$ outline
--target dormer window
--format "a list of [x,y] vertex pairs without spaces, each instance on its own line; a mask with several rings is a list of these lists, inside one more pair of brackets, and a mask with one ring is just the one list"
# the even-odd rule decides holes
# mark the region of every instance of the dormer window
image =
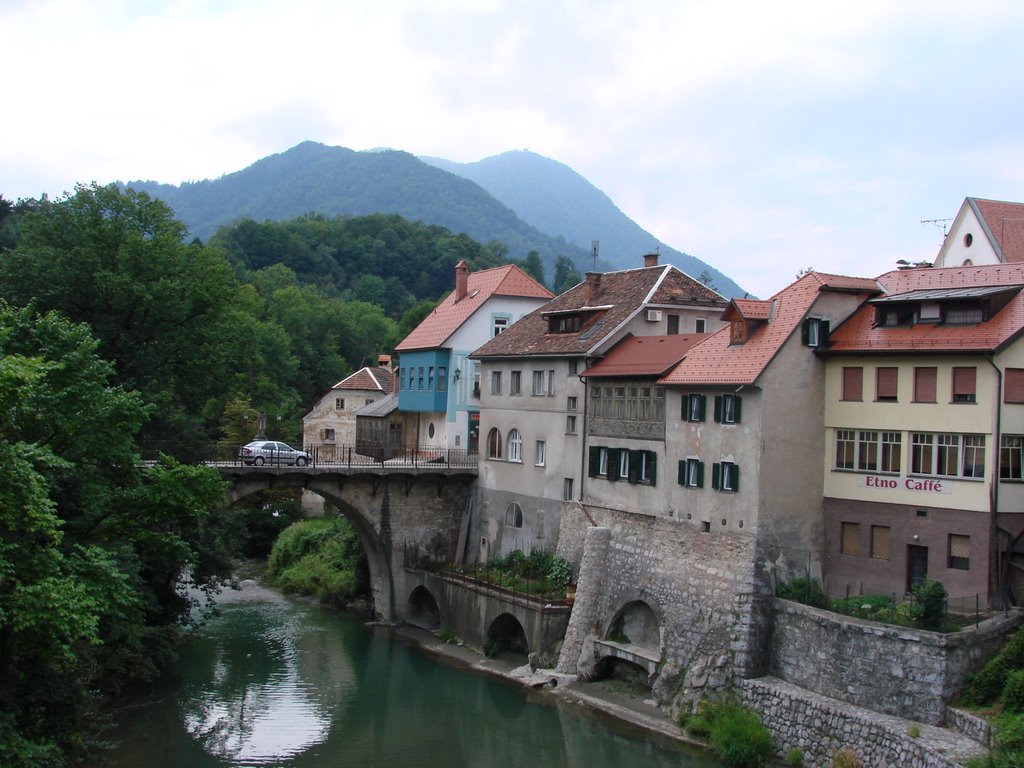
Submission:
[[827,319],[815,318],[809,318],[804,321],[802,328],[802,340],[804,345],[812,348],[827,347],[828,343],[830,323]]
[[579,332],[582,327],[582,317],[579,315],[570,315],[566,316],[556,316],[549,318],[549,332],[558,334],[573,333]]

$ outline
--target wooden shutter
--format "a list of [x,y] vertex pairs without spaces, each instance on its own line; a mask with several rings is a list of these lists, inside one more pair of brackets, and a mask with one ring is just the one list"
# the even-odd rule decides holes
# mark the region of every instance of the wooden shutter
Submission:
[[741,421],[741,412],[742,398],[736,394],[733,398],[734,402],[734,423],[739,424]]
[[860,527],[858,523],[851,523],[843,522],[841,525],[841,553],[849,555],[860,555]]
[[1014,368],[1007,368],[1004,373],[1004,403],[1024,403],[1024,369]]
[[657,475],[656,469],[657,467],[657,454],[653,451],[646,451],[647,456],[648,478],[651,485],[656,485]]
[[876,370],[876,400],[896,400],[898,391],[898,368],[894,367],[878,367]]
[[953,399],[973,400],[976,390],[976,367],[953,367]]
[[697,462],[697,487],[703,487],[704,477],[704,462]]
[[871,557],[875,559],[890,559],[890,527],[886,526],[871,526]]
[[914,372],[914,402],[936,402],[936,392],[937,370],[935,367],[915,367]]
[[686,484],[687,466],[688,462],[685,460],[678,460],[678,469],[677,480],[678,484],[685,486]]
[[607,479],[614,482],[620,479],[619,468],[620,470],[620,451],[625,449],[608,449],[608,458]]
[[712,469],[712,488],[715,490],[719,490],[721,485],[721,463],[715,462]]
[[590,447],[589,452],[589,476],[594,477],[598,476],[600,457],[600,449],[596,447]]
[[721,424],[722,418],[722,396],[716,394],[714,402],[714,421]]
[[842,400],[847,401],[862,401],[863,377],[863,367],[843,367],[843,383]]

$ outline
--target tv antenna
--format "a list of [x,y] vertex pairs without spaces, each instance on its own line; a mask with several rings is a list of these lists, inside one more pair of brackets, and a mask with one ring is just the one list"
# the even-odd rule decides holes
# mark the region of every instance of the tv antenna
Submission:
[[599,251],[599,240],[592,240],[592,251],[591,253],[593,261],[593,271],[596,272],[597,270],[597,263]]
[[940,219],[930,219],[920,220],[920,223],[925,224],[932,224],[937,227],[941,226],[943,233],[943,240],[945,240],[947,233],[947,223],[953,220],[952,218],[942,218]]

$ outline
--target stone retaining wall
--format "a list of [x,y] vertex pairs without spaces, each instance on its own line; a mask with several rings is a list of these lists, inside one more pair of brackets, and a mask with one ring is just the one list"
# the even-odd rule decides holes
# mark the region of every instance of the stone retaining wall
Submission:
[[946,716],[947,726],[985,747],[991,749],[993,741],[994,732],[990,723],[984,719],[965,711],[953,708],[947,708]]
[[1017,611],[949,635],[887,625],[849,617],[775,598],[770,673],[776,677],[825,696],[880,712],[932,724],[944,723],[946,705],[970,674],[977,670],[1021,623],[1024,613]]
[[[960,761],[971,756],[955,749],[941,751],[933,746],[935,738],[941,739],[943,729],[931,728],[925,738],[917,739],[908,735],[908,723],[902,719],[873,713],[813,694],[781,681],[767,678],[736,681],[743,703],[757,712],[783,755],[791,748],[799,748],[804,754],[804,767],[831,766],[835,752],[847,746],[856,753],[861,765],[873,768],[962,768]],[[974,754],[981,754],[984,750],[978,745]]]

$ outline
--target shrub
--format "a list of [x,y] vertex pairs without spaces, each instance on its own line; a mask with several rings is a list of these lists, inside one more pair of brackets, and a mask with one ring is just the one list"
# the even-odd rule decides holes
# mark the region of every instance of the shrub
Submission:
[[933,631],[941,631],[945,624],[948,595],[942,583],[937,581],[927,580],[913,589],[914,603],[912,614],[921,628]]
[[981,669],[968,680],[961,697],[962,703],[967,706],[987,706],[995,702],[1002,692],[1009,670],[1002,655],[998,655],[989,659]]
[[801,749],[797,747],[791,747],[786,753],[784,757],[784,765],[788,768],[803,768],[804,755]]
[[911,738],[916,739],[921,736],[921,730],[920,725],[915,723],[908,727],[907,734]]
[[862,764],[853,749],[849,746],[845,746],[836,752],[833,757],[832,768],[862,768]]
[[563,588],[567,586],[570,582],[572,577],[572,568],[568,561],[559,556],[555,556],[551,561],[547,569],[546,578],[555,586]]
[[306,520],[293,524],[282,532],[271,551],[267,571],[272,583],[283,591],[313,595],[323,600],[344,600],[365,592],[365,555],[353,529],[343,518]]
[[740,768],[756,768],[763,765],[775,755],[775,747],[771,736],[756,713],[737,704],[728,703],[718,706],[710,725],[709,740],[719,755],[728,765]]
[[1015,713],[1019,713],[1024,712],[1024,669],[1016,669],[1009,673],[1003,689],[1001,699],[1004,711]]
[[457,644],[457,639],[453,632],[448,627],[442,627],[437,634],[438,638],[447,644]]
[[781,598],[787,599],[821,608],[829,608],[829,601],[819,582],[813,579],[801,577],[793,579],[790,583],[779,583],[776,588],[776,595]]

